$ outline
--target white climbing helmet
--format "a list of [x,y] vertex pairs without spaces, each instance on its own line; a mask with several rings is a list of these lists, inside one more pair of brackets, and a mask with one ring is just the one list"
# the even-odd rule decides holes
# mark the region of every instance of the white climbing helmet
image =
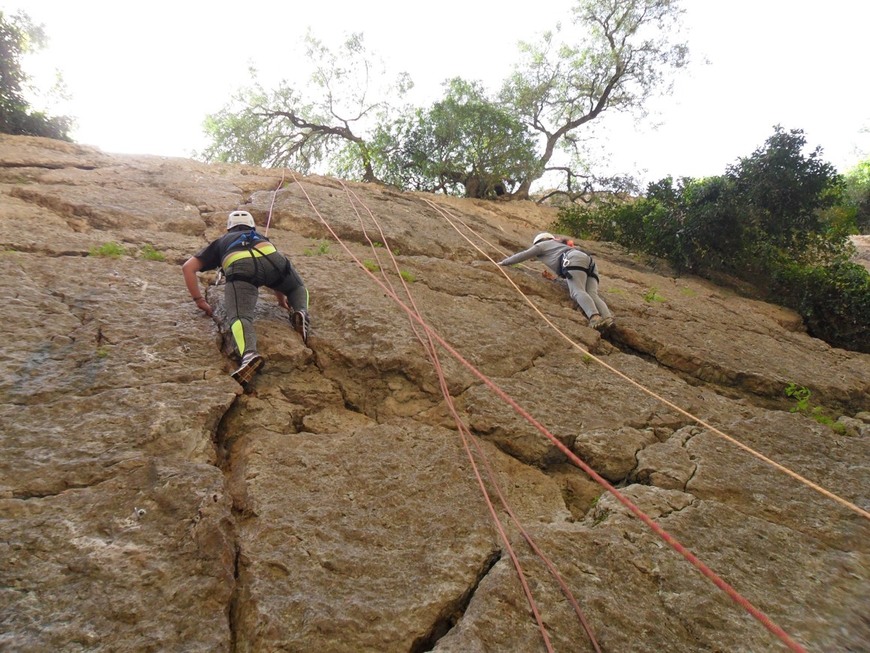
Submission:
[[535,245],[542,241],[547,240],[551,240],[555,238],[554,235],[548,232],[541,232],[534,237],[533,241],[533,245]]
[[245,225],[254,229],[255,225],[253,217],[248,211],[234,211],[229,214],[227,222],[227,230],[239,225]]

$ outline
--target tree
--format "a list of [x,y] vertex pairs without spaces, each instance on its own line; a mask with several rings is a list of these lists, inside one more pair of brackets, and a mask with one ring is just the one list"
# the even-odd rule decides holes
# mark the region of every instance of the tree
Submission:
[[563,206],[554,230],[590,237],[612,239],[630,248],[665,258],[679,271],[687,270],[724,281],[738,279],[763,297],[799,311],[810,333],[834,345],[866,352],[870,351],[870,273],[851,259],[855,252],[846,237],[850,223],[831,209],[842,205],[842,180],[831,165],[822,160],[820,148],[805,154],[805,139],[801,130],[785,131],[777,126],[772,136],[752,154],[727,169],[726,175],[697,180],[683,178],[675,185],[671,177],[649,185],[645,197],[598,202],[594,207]]
[[727,173],[734,181],[736,194],[742,206],[741,220],[745,229],[755,237],[761,237],[775,246],[798,251],[805,249],[810,235],[826,233],[828,226],[822,218],[822,211],[835,205],[842,195],[843,181],[832,164],[823,160],[821,147],[817,147],[808,155],[804,153],[806,139],[802,130],[794,129],[787,132],[780,126],[775,126],[773,135],[750,156],[740,159],[737,164],[729,166]]
[[[669,87],[667,73],[686,64],[687,47],[670,41],[682,12],[676,0],[576,0],[573,18],[584,38],[559,44],[551,31],[538,46],[523,46],[524,59],[502,89],[497,101],[487,98],[478,84],[452,79],[444,98],[425,111],[391,106],[382,98],[398,99],[411,85],[406,75],[381,92],[372,92],[375,68],[359,34],[352,37],[337,56],[308,35],[308,56],[317,65],[312,81],[316,96],[311,100],[283,81],[275,92],[266,93],[258,84],[238,94],[231,105],[207,118],[205,127],[213,142],[203,155],[206,160],[236,161],[260,165],[292,165],[306,171],[319,163],[369,181],[385,180],[403,187],[459,193],[472,197],[487,197],[507,192],[511,198],[527,199],[532,183],[551,172],[563,179],[560,191],[572,200],[585,197],[594,184],[601,183],[585,164],[580,128],[607,111],[628,111],[642,114],[650,96]],[[626,178],[606,180],[613,191],[626,191]],[[569,153],[569,161],[550,164],[558,147]]]
[[487,198],[505,194],[514,188],[520,180],[528,176],[535,165],[534,143],[521,123],[501,107],[489,100],[480,84],[455,78],[445,83],[445,97],[427,110],[420,110],[394,126],[392,137],[382,140],[391,147],[389,154],[383,158],[386,179],[403,187],[412,187],[418,190],[436,191],[476,198]]
[[0,10],[0,132],[15,135],[39,136],[70,141],[68,133],[73,121],[67,117],[51,117],[42,112],[32,110],[24,95],[30,79],[21,66],[21,56],[41,49],[46,44],[46,36],[42,26],[34,25],[27,14],[21,12],[8,17]]
[[285,80],[272,92],[265,91],[256,79],[256,71],[252,70],[253,86],[238,92],[227,107],[205,119],[204,128],[212,142],[200,156],[207,161],[241,162],[254,165],[295,167],[305,174],[323,162],[328,164],[348,146],[354,151],[364,181],[377,181],[368,136],[379,122],[388,121],[392,108],[385,98],[400,99],[412,85],[407,75],[401,73],[395,81],[380,89],[374,88],[383,76],[377,76],[374,56],[367,50],[361,34],[352,34],[335,53],[309,33],[306,37],[306,58],[314,67],[309,81],[315,97],[310,101]]
[[668,72],[683,67],[687,62],[688,49],[684,44],[670,41],[683,12],[677,0],[578,0],[573,10],[573,21],[586,38],[579,44],[556,41],[561,30],[547,33],[538,45],[522,44],[523,59],[503,87],[500,97],[540,140],[541,148],[537,166],[520,182],[514,196],[527,199],[532,183],[548,172],[566,171],[564,167],[549,167],[557,148],[562,148],[574,156],[582,156],[582,141],[578,130],[608,111],[643,113],[650,97],[670,87]]

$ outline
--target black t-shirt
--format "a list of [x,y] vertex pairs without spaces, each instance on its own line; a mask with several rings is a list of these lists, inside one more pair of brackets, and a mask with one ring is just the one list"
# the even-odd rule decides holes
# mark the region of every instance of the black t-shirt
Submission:
[[[232,229],[222,236],[213,241],[194,256],[202,262],[201,270],[206,271],[220,267],[222,261],[228,252],[236,250],[247,249],[240,241],[242,236],[254,230],[247,226],[241,225]],[[258,238],[257,242],[263,242],[269,239],[257,233]]]

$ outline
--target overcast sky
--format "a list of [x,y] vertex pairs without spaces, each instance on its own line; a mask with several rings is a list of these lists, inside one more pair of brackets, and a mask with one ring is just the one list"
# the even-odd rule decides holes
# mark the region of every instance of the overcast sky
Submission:
[[[136,153],[186,157],[206,146],[201,124],[206,115],[218,111],[232,93],[247,82],[249,65],[257,67],[263,80],[293,79],[301,38],[309,27],[319,39],[336,46],[350,32],[362,32],[369,47],[381,55],[395,71],[406,70],[416,84],[416,104],[427,104],[441,96],[441,82],[455,76],[480,81],[495,91],[518,58],[517,41],[533,39],[568,16],[572,0],[512,3],[483,0],[441,0],[423,5],[403,0],[329,1],[301,3],[254,0],[234,4],[183,0],[152,0],[140,3],[88,0],[0,0],[3,12],[25,11],[46,29],[50,46],[27,63],[30,73],[47,84],[56,68],[62,75],[73,101],[51,110],[77,118],[76,141],[113,153]],[[685,0],[685,37],[696,63],[678,77],[673,93],[655,103],[657,125],[610,120],[602,142],[611,157],[611,171],[634,173],[648,182],[669,175],[695,177],[720,174],[739,157],[749,155],[771,135],[775,124],[804,130],[811,146],[823,146],[825,158],[843,172],[870,155],[870,92],[866,78],[866,43],[870,11],[869,0],[830,0],[804,3],[793,0]]]

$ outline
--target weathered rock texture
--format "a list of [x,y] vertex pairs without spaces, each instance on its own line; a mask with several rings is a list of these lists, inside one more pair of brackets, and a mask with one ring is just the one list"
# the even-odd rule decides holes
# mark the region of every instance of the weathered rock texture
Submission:
[[[830,348],[806,335],[796,314],[690,277],[673,278],[662,267],[604,243],[584,243],[597,257],[617,326],[604,338],[586,327],[559,284],[543,279],[533,265],[507,273],[547,318],[583,349],[570,347],[475,246],[496,259],[520,249],[555,217],[551,210],[528,204],[466,201],[252,168],[152,157],[115,156],[52,140],[0,137],[0,297],[5,310],[0,402],[0,648],[4,651],[132,651],[525,652],[546,650],[507,550],[499,537],[434,371],[408,314],[351,258],[353,254],[409,302],[383,243],[392,247],[417,309],[434,330],[577,454],[809,651],[870,650],[870,525],[866,518],[751,455],[692,418],[700,419],[866,511],[870,506],[870,356]],[[438,348],[450,393],[481,450],[471,447],[489,493],[496,478],[509,506],[576,596],[603,651],[780,651],[782,643],[578,468],[466,367]],[[295,263],[310,289],[313,335],[305,348],[270,294],[262,293],[257,326],[266,366],[247,395],[231,380],[219,325],[198,313],[185,290],[178,264],[222,231],[227,211],[248,208]],[[495,501],[556,651],[588,651],[591,646],[561,590]],[[840,433],[800,412],[783,391],[790,382],[810,389],[810,405],[841,421]],[[124,246],[120,258],[95,255],[109,241]],[[221,287],[203,288],[221,315]],[[597,362],[604,362],[656,395],[647,393]],[[149,261],[148,246],[167,257]]]

